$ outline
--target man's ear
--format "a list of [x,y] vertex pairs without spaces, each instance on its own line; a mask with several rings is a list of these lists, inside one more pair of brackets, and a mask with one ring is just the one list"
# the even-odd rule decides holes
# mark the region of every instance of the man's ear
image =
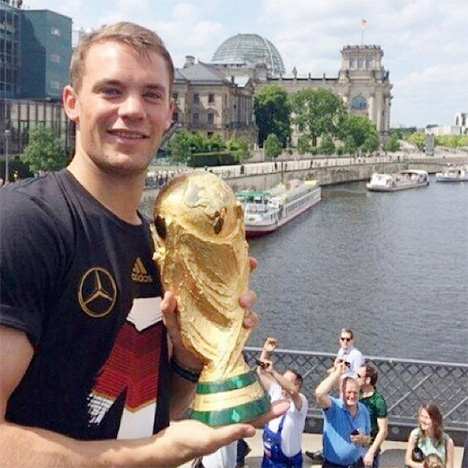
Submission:
[[69,119],[74,122],[78,124],[79,116],[79,106],[78,97],[74,89],[69,85],[68,85],[63,88],[62,96],[63,106],[66,113]]
[[172,98],[171,97],[169,104],[168,114],[167,116],[165,130],[167,131],[171,126],[173,122],[173,116],[175,108],[175,100]]

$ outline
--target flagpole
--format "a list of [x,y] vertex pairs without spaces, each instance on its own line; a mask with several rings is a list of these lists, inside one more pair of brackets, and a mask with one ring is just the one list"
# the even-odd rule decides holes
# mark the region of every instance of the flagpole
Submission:
[[361,19],[361,46],[365,45],[364,44],[364,32],[367,22],[365,19]]

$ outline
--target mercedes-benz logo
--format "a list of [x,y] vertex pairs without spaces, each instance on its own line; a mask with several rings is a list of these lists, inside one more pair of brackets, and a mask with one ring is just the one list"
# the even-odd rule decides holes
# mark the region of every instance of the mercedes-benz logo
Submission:
[[105,268],[95,267],[86,272],[83,276],[80,283],[78,294],[78,300],[83,311],[92,317],[97,318],[101,318],[105,316],[112,310],[117,298],[117,289],[115,280],[110,273]]

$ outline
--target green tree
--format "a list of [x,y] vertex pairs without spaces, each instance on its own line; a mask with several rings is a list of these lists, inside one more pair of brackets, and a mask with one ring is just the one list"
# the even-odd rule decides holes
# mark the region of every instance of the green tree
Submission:
[[169,155],[170,161],[176,163],[185,163],[189,158],[191,154],[192,140],[191,134],[187,130],[183,129],[179,129],[173,134],[166,144],[166,148]]
[[303,135],[299,135],[297,145],[297,149],[299,154],[302,155],[311,151],[310,142],[309,138]]
[[379,137],[376,129],[375,133],[372,133],[368,134],[364,142],[363,147],[362,147],[365,152],[370,153],[371,153],[377,150],[379,146]]
[[384,150],[388,152],[395,152],[400,150],[400,146],[398,134],[390,134],[390,137],[384,146]]
[[407,138],[407,141],[417,146],[420,150],[424,150],[426,142],[426,134],[424,131],[420,130],[413,133]]
[[455,149],[462,146],[467,146],[462,144],[463,142],[463,136],[461,135],[444,135],[440,136],[436,136],[435,139],[435,144],[438,146],[442,146],[448,148]]
[[207,140],[208,147],[208,151],[220,152],[220,151],[224,150],[226,145],[224,143],[220,135],[219,134],[215,134],[208,137],[208,142]]
[[341,130],[342,135],[344,136],[345,146],[349,152],[355,152],[357,149],[365,152],[372,152],[378,148],[379,139],[376,125],[369,120],[366,116],[355,115],[349,114],[345,121],[343,123]]
[[244,137],[240,137],[231,139],[226,142],[226,146],[232,156],[240,163],[251,157],[251,152],[249,146],[248,140]]
[[286,146],[287,142],[291,137],[291,107],[289,98],[285,89],[279,86],[273,85],[268,85],[263,87],[255,94],[254,101],[254,112],[257,125],[259,129],[258,143],[262,147],[268,135],[274,133],[277,137],[282,147]]
[[333,138],[341,135],[340,129],[347,115],[347,109],[341,97],[337,94],[325,89],[306,89],[296,92],[292,97],[292,111],[294,112],[293,123],[296,124],[300,133],[310,140],[312,146],[317,146],[317,139],[327,135]]
[[191,146],[191,148],[193,153],[203,153],[208,152],[210,151],[209,146],[209,139],[206,135],[201,133],[202,132],[194,132],[190,134]]
[[33,128],[29,132],[29,141],[20,158],[22,162],[28,165],[31,172],[36,173],[44,171],[46,172],[63,169],[67,163],[67,156],[60,139],[54,137],[52,129],[41,125]]
[[266,156],[273,159],[273,158],[277,158],[282,152],[282,150],[280,142],[278,138],[275,133],[270,133],[267,137],[264,144],[264,148],[265,156]]
[[319,152],[322,154],[329,155],[333,154],[335,151],[335,144],[333,140],[330,135],[325,135],[322,140],[319,148]]

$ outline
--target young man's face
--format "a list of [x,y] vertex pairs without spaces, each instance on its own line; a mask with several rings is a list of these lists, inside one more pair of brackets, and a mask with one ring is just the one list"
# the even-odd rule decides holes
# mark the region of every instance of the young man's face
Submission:
[[288,370],[284,372],[283,377],[292,383],[295,387],[297,391],[299,391],[301,386],[297,377],[295,373]]
[[88,52],[86,57],[81,89],[77,92],[68,86],[64,92],[64,104],[68,115],[77,125],[76,157],[83,157],[96,168],[110,174],[125,175],[132,175],[144,173],[160,145],[164,132],[171,124],[174,104],[170,95],[170,77],[167,65],[163,58],[154,52],[150,52],[148,58],[142,57],[133,49],[126,45],[109,41],[93,45]]
[[347,349],[352,346],[353,342],[353,338],[352,338],[350,333],[344,332],[343,331],[340,335],[340,346],[345,349]]
[[366,384],[367,384],[367,376],[366,372],[367,372],[366,366],[362,366],[358,368],[356,373],[354,377],[358,382],[360,386],[361,387]]

